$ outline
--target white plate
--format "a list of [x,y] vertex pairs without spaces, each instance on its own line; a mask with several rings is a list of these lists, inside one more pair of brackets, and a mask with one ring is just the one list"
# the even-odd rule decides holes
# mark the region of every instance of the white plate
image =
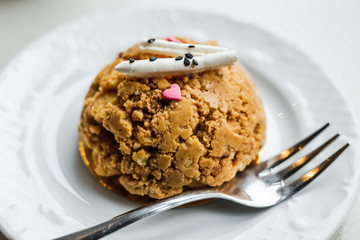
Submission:
[[[202,41],[217,39],[221,45],[237,50],[240,60],[247,68],[258,85],[265,105],[268,124],[267,138],[264,159],[295,142],[329,120],[333,126],[311,146],[313,147],[337,131],[341,131],[343,136],[319,157],[324,158],[348,140],[352,143],[351,147],[318,179],[297,195],[276,207],[259,210],[246,208],[226,201],[218,201],[196,207],[172,210],[134,224],[112,235],[108,239],[292,239],[323,239],[330,236],[338,227],[354,198],[360,175],[359,151],[353,147],[359,145],[359,132],[352,114],[343,98],[315,64],[297,49],[259,28],[223,17],[208,14],[183,11],[165,11],[159,10],[150,12],[101,15],[81,19],[53,31],[29,46],[10,63],[0,75],[0,227],[10,236],[17,239],[49,239],[92,225],[139,206],[102,187],[87,171],[83,165],[77,150],[77,126],[84,96],[97,73],[120,52],[145,37],[176,35],[189,37]],[[322,159],[317,159],[308,169]]]

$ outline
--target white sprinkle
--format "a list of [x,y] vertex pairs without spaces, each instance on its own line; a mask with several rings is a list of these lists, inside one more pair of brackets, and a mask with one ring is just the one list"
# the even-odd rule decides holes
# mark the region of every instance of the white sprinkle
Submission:
[[235,51],[221,51],[221,52],[206,54],[206,55],[195,57],[199,65],[184,66],[183,61],[177,61],[173,58],[159,58],[155,61],[150,63],[148,60],[138,60],[130,64],[129,61],[120,62],[114,69],[120,72],[127,76],[131,76],[143,78],[150,77],[162,76],[167,75],[175,75],[191,73],[201,72],[222,67],[229,66],[238,61]]

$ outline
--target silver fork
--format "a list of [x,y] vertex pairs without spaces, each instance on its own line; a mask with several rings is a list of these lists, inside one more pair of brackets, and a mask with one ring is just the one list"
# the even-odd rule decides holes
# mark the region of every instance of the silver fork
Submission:
[[260,208],[271,207],[287,199],[301,190],[322,173],[349,145],[348,142],[320,164],[297,179],[287,184],[283,182],[306,164],[338,137],[340,134],[338,133],[312,152],[300,158],[289,166],[275,173],[273,169],[299,151],[325,129],[329,126],[329,122],[322,127],[310,135],[293,146],[283,151],[278,155],[257,165],[247,168],[246,171],[238,173],[235,178],[220,187],[189,191],[161,200],[155,202],[149,205],[141,207],[125,213],[98,225],[89,228],[75,233],[58,238],[58,240],[89,240],[98,239],[126,226],[140,220],[179,206],[196,201],[208,199],[226,199],[244,205],[251,207]]

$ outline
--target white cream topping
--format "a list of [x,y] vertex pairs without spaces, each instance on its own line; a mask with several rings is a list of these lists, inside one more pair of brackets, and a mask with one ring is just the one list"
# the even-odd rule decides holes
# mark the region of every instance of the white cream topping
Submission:
[[[148,39],[144,39],[140,45],[140,50],[149,53],[157,54],[161,54],[175,57],[178,56],[182,56],[186,53],[190,53],[195,56],[201,56],[206,54],[219,52],[229,50],[226,48],[216,46],[206,45],[195,44],[183,43],[172,42],[164,40],[159,39],[155,39],[155,40],[149,44]],[[188,47],[193,46],[195,47]]]
[[[127,76],[141,77],[143,78],[148,77],[170,75],[176,75],[190,73],[194,73],[218,68],[231,65],[238,61],[235,51],[220,51],[213,53],[206,53],[206,55],[193,57],[192,59],[188,59],[191,65],[187,66],[184,63],[185,56],[180,60],[175,60],[175,58],[159,58],[154,61],[146,60],[137,60],[131,64],[130,61],[125,61],[118,64],[115,69],[120,72]],[[198,64],[199,65],[194,64],[194,59]]]

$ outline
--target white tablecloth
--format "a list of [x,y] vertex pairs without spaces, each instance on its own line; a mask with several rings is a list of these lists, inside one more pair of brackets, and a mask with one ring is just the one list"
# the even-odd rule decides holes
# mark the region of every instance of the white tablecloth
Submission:
[[[304,0],[300,1],[276,0],[254,0],[250,1],[240,0],[223,0],[219,1],[207,0],[197,0],[165,1],[155,0],[133,1],[111,0],[63,0],[59,1],[43,0],[0,0],[0,69],[30,42],[56,26],[74,20],[80,16],[118,9],[124,11],[138,7],[144,8],[169,7],[173,8],[192,9],[228,15],[237,19],[255,24],[268,30],[297,46],[314,60],[323,70],[337,88],[343,93],[359,119],[360,115],[360,11],[360,0]],[[360,239],[360,198],[358,197],[355,201],[343,224],[332,239]]]

